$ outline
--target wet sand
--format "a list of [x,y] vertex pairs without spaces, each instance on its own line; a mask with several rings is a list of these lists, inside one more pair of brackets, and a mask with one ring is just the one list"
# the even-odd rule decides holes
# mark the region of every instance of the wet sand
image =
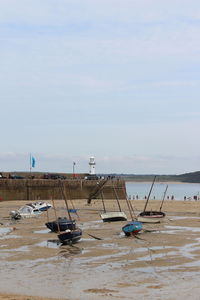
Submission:
[[[9,219],[9,212],[21,206],[27,202],[0,202],[0,208],[0,235],[0,299],[9,300],[29,300],[66,299],[70,300],[117,299],[166,299],[199,299],[200,289],[199,285],[200,265],[200,202],[194,201],[165,201],[162,211],[166,212],[166,218],[160,224],[144,224],[144,231],[136,237],[126,238],[121,229],[125,222],[102,223],[98,212],[102,209],[102,202],[95,199],[89,207],[85,201],[74,201],[75,206],[79,208],[78,212],[80,220],[76,220],[83,233],[83,238],[72,247],[58,244],[57,234],[49,232],[45,225],[47,217],[51,220],[55,220],[55,213],[53,209],[49,210],[49,214],[44,213],[36,218],[13,221]],[[64,201],[56,201],[57,216],[65,216],[65,206]],[[143,210],[144,200],[133,200],[135,214]],[[159,210],[160,201],[152,199],[146,209]],[[116,201],[107,200],[106,207],[111,210],[117,210]],[[122,208],[127,214],[129,221],[130,217],[125,202],[122,202]],[[101,240],[93,239],[89,234],[103,239]]]

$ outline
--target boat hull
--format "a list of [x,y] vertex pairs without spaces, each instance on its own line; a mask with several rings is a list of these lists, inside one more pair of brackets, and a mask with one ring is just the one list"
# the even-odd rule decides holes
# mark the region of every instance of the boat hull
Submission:
[[73,230],[76,228],[76,221],[74,220],[70,220],[66,218],[58,218],[57,220],[50,222],[45,223],[46,227],[50,229],[53,233],[54,232],[64,231],[68,229]]
[[106,212],[108,213],[104,213],[100,214],[101,218],[102,218],[103,222],[110,222],[123,221],[127,220],[127,217],[125,213],[123,212]]
[[68,230],[58,235],[58,237],[59,241],[63,244],[72,244],[76,243],[81,239],[82,235],[82,230],[78,228],[75,230]]
[[44,207],[39,208],[39,210],[43,212],[46,211],[52,207],[53,206],[47,205]]
[[130,222],[124,226],[122,228],[123,231],[126,236],[129,236],[138,234],[143,228],[143,226],[141,222],[137,221],[132,221]]
[[144,211],[146,212],[142,212],[137,216],[137,220],[143,223],[160,223],[165,217],[165,213],[156,211]]

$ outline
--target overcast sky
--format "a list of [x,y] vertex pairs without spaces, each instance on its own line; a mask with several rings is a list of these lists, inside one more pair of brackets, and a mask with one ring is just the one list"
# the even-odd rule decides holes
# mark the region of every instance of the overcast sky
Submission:
[[76,172],[89,172],[88,160],[90,156],[95,156],[97,173],[176,174],[200,170],[200,37],[200,2],[196,0],[67,0],[0,0],[0,108],[1,128],[0,171],[29,171],[29,153],[37,159],[34,171],[65,172],[72,172],[72,162],[76,161]]

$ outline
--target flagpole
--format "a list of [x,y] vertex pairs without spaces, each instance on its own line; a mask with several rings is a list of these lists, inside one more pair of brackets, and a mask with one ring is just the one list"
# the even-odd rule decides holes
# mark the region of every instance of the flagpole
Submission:
[[30,155],[30,173],[31,175],[32,167],[32,162],[31,157],[32,159],[31,153]]

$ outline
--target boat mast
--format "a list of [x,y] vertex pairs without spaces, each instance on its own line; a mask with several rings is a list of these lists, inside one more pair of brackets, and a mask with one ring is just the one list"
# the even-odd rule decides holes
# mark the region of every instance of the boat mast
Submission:
[[121,208],[119,201],[119,198],[115,188],[113,182],[112,183],[113,188],[116,198],[119,209],[120,213],[122,211]]
[[168,187],[168,186],[167,184],[165,191],[164,192],[163,199],[161,203],[160,210],[161,211],[163,204],[166,194]]
[[106,212],[105,203],[104,202],[104,198],[103,191],[101,191],[101,194],[100,192],[102,201],[104,212],[105,214]]
[[[60,231],[60,227],[59,222],[57,216],[55,205],[55,203],[53,199],[54,198],[51,198],[53,206],[55,216],[58,229],[59,235],[61,232]],[[47,209],[47,211],[48,211],[48,210]]]
[[153,186],[155,182],[156,177],[155,175],[150,189],[145,205],[143,212],[144,211],[145,213],[147,205],[150,197]]
[[75,212],[76,210],[76,214],[79,221],[80,219],[80,218],[77,212],[73,203],[70,189],[70,185],[68,181],[68,195],[69,193],[70,202],[72,206],[72,207],[74,210]]
[[132,221],[134,220],[134,215],[133,217],[134,212],[133,207],[130,200],[128,198],[128,194],[127,196],[126,189],[123,187],[122,187],[124,194],[127,206],[131,217]]
[[66,193],[65,192],[65,188],[63,184],[63,182],[62,184],[60,180],[60,187],[64,200],[66,205],[67,211],[69,218],[70,221],[72,221],[72,219],[71,215],[69,211],[69,207],[67,201]]

